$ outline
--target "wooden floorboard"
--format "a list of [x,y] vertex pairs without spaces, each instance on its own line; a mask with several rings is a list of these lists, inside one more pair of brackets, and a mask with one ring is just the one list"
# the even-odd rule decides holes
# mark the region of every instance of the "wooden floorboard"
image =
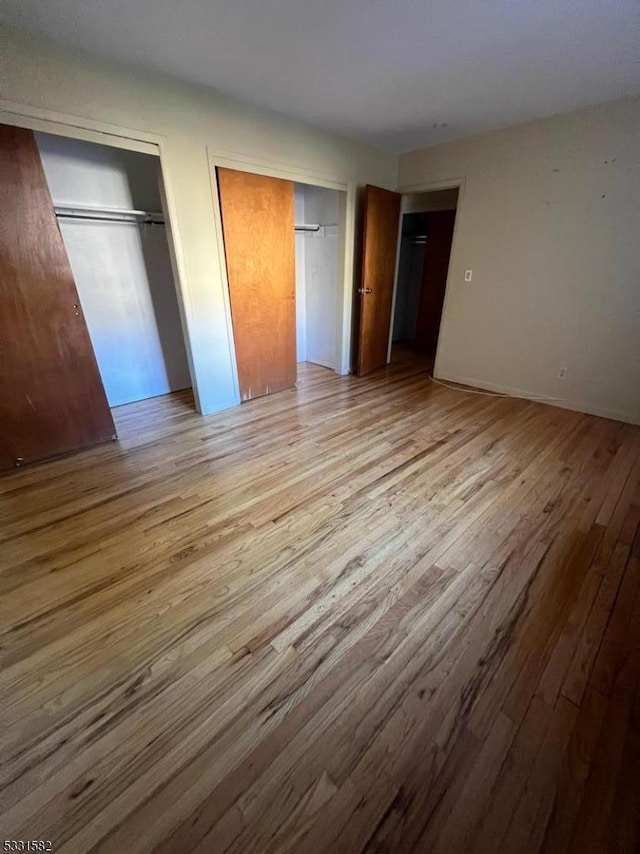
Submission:
[[184,392],[115,409],[119,443],[15,472],[0,481],[2,611],[2,839],[50,839],[55,852],[218,852],[631,852],[637,850],[640,778],[640,428],[528,401],[472,394],[433,384],[420,363],[405,355],[395,364],[362,380],[310,365],[300,366],[298,387],[204,419],[196,414],[190,393]]

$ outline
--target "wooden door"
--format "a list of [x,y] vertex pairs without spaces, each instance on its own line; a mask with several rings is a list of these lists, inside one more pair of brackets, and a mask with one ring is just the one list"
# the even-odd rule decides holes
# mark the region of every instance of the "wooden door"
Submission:
[[55,456],[116,438],[114,425],[103,387],[34,137],[32,131],[0,124],[0,432],[0,468],[6,469]]
[[417,320],[415,344],[417,350],[431,357],[435,357],[443,308],[456,213],[454,209],[429,213],[427,219],[427,239]]
[[400,194],[368,185],[365,189],[362,245],[361,282],[360,288],[358,352],[357,359],[357,374],[361,376],[386,365],[389,339],[396,261],[401,200]]
[[241,397],[243,401],[293,387],[296,379],[294,182],[218,167],[217,172],[236,356]]

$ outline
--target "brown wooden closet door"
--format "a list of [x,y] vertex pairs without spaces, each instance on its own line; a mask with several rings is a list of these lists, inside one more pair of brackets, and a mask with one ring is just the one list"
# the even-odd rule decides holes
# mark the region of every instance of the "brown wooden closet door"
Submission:
[[449,266],[456,210],[449,210],[429,213],[427,221],[427,240],[416,328],[415,344],[417,349],[431,357],[435,357],[443,308]]
[[34,137],[32,131],[0,124],[0,433],[0,468],[6,469],[87,447],[115,438],[115,429],[103,387]]
[[401,200],[400,194],[367,185],[364,196],[364,211],[362,249],[362,278],[359,290],[360,299],[357,374],[361,376],[386,365],[390,327],[396,260]]
[[295,277],[294,188],[293,182],[219,167],[217,172],[240,392],[243,401],[293,387],[296,381]]

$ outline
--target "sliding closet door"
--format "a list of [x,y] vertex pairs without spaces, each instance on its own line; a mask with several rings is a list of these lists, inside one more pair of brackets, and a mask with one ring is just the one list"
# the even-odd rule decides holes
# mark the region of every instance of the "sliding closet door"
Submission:
[[6,469],[87,447],[115,438],[115,431],[41,163],[33,132],[0,124],[0,417],[1,421],[0,468]]
[[234,335],[241,399],[246,400],[293,387],[296,380],[294,187],[293,182],[219,167],[217,172]]

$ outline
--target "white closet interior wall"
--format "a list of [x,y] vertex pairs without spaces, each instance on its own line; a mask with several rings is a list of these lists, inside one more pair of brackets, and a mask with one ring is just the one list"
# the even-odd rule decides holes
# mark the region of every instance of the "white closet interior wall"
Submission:
[[297,361],[308,361],[333,369],[337,368],[338,316],[339,239],[339,222],[342,215],[340,203],[340,191],[307,185],[295,184],[295,207],[296,223],[322,226],[318,232],[296,233]]
[[[186,388],[191,385],[165,228],[161,226],[60,218],[59,222],[109,403],[114,406]],[[158,212],[162,210],[160,190],[160,159],[154,156],[43,133],[36,133],[38,147],[54,204],[120,208]]]

